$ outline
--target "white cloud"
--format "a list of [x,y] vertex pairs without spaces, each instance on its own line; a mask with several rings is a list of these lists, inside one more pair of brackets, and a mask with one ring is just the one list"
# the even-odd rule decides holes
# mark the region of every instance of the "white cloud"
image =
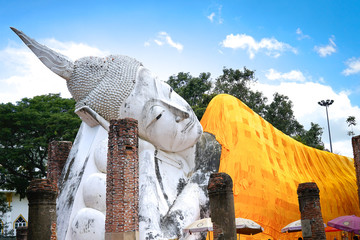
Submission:
[[213,12],[208,16],[207,17],[212,23],[214,21],[215,13]]
[[360,58],[350,58],[344,63],[348,66],[347,67],[342,73],[346,76],[359,73],[360,71]]
[[[325,148],[330,149],[329,141],[325,108],[317,104],[321,100],[331,99],[335,101],[329,108],[330,129],[334,152],[344,156],[353,157],[351,140],[347,133],[350,130],[346,123],[346,118],[349,116],[360,116],[360,108],[356,106],[352,106],[349,97],[349,92],[344,91],[340,92],[336,92],[329,86],[318,83],[308,82],[282,82],[276,85],[272,84],[262,84],[258,82],[255,86],[256,89],[264,93],[269,99],[270,102],[275,91],[285,95],[293,102],[293,110],[296,118],[308,131],[311,122],[319,124],[323,129],[322,141],[325,143]],[[354,129],[355,134],[360,134],[360,126],[356,126]]]
[[223,20],[221,16],[222,6],[221,4],[218,9],[218,13],[219,17],[218,18],[218,23],[221,24],[223,23]]
[[302,72],[298,70],[291,70],[290,72],[286,73],[282,73],[275,70],[271,68],[271,69],[268,70],[265,76],[270,80],[286,80],[295,81],[304,82],[306,79]]
[[[183,50],[183,45],[179,43],[174,42],[168,33],[164,32],[159,32],[157,38],[153,40],[158,46],[162,46],[167,45],[176,49],[180,52]],[[148,47],[150,44],[149,42],[149,44]]]
[[147,47],[151,46],[150,45],[150,42],[146,41],[145,43],[144,41],[144,46]]
[[306,39],[310,39],[311,37],[308,35],[303,34],[302,30],[299,28],[297,28],[296,33],[298,36],[298,40]]
[[49,40],[44,40],[43,44],[59,52],[74,61],[82,57],[87,56],[96,56],[103,57],[110,54],[108,52],[99,50],[98,48],[92,47],[83,43],[66,42],[62,42],[58,41],[55,39],[47,39]]
[[223,5],[216,5],[210,8],[213,10],[207,17],[212,23],[215,22],[219,24],[222,24],[223,22],[223,20],[221,16],[222,6]]
[[[41,63],[39,59],[25,46],[19,47],[10,47],[0,50],[0,61],[6,63],[6,72],[2,71],[0,74],[0,102],[4,103],[9,102],[15,103],[25,97],[33,97],[39,95],[51,93],[61,93],[61,96],[67,98],[71,97],[66,85],[66,81],[62,78],[58,76]],[[68,57],[73,60],[86,56],[103,56],[108,55],[108,53],[82,43],[65,42],[60,42],[54,39],[50,39],[42,42],[42,43]]]
[[249,55],[250,59],[254,58],[256,53],[260,51],[264,50],[267,55],[271,56],[276,58],[280,56],[282,52],[291,51],[296,54],[297,50],[288,44],[286,43],[280,42],[274,38],[263,38],[258,42],[251,36],[244,34],[239,34],[235,35],[231,34],[226,36],[226,39],[220,43],[223,47],[235,49],[246,49]]
[[159,40],[155,39],[154,41],[157,45],[161,46],[165,43]]
[[179,43],[175,43],[172,39],[166,32],[162,32],[161,34],[160,32],[160,36],[164,37],[166,41],[166,43],[172,47],[176,48],[177,50],[181,52],[183,49],[183,45]]
[[314,49],[319,55],[320,57],[324,57],[329,56],[336,52],[336,45],[334,41],[335,39],[334,35],[333,37],[332,35],[330,39],[329,37],[329,44],[325,46],[315,46]]
[[321,77],[317,80],[320,81],[318,82],[325,83],[325,81],[323,77]]

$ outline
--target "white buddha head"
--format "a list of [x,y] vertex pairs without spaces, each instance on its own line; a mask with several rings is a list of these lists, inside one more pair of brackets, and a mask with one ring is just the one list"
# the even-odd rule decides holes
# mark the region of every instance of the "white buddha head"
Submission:
[[139,136],[151,143],[159,149],[170,152],[178,152],[187,149],[195,144],[202,134],[202,128],[192,109],[186,101],[171,89],[169,85],[157,79],[148,69],[144,68],[140,62],[127,56],[113,55],[104,58],[96,57],[86,57],[73,62],[65,57],[30,38],[20,31],[12,29],[47,67],[67,81],[68,88],[76,102],[76,110],[86,106],[92,109],[106,120],[130,117],[138,120]]
[[159,149],[170,152],[178,152],[186,149],[194,145],[198,140],[202,133],[202,127],[192,109],[186,101],[180,96],[166,83],[159,80],[147,68],[140,67],[137,74],[135,86],[133,90],[125,100],[120,109],[120,117],[130,117],[138,120],[139,132],[140,137],[150,142]]

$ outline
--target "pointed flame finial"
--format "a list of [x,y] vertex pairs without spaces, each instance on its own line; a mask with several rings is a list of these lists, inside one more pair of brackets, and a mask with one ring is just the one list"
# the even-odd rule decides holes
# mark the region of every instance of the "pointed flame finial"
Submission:
[[69,80],[73,71],[74,67],[74,63],[61,54],[45,46],[40,44],[33,39],[29,37],[21,31],[17,30],[16,28],[10,27],[20,38],[30,49],[39,59],[42,63],[52,71],[58,75],[66,80]]

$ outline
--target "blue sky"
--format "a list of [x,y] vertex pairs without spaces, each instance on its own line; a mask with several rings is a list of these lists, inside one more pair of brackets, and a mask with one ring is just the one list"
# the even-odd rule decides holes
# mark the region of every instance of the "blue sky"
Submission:
[[[254,0],[238,1],[69,1],[34,1],[0,0],[0,102],[14,102],[26,97],[60,91],[63,97],[69,97],[64,80],[60,79],[44,67],[40,63],[8,27],[15,27],[41,43],[57,50],[74,60],[82,56],[95,55],[122,54],[135,57],[162,79],[167,80],[169,76],[182,71],[189,72],[195,77],[202,72],[211,72],[213,80],[220,75],[224,66],[230,68],[241,69],[245,66],[256,71],[257,83],[253,87],[262,91],[270,98],[275,91],[288,95],[294,104],[294,111],[297,118],[307,129],[311,122],[317,123],[324,128],[323,140],[327,148],[329,148],[325,109],[317,104],[318,100],[327,99],[336,100],[329,110],[334,152],[352,157],[351,138],[346,134],[349,129],[345,121],[347,116],[353,115],[360,120],[360,17],[360,3],[356,1],[327,0],[313,1],[258,1]],[[354,130],[356,134],[360,134],[360,129],[358,125]]]

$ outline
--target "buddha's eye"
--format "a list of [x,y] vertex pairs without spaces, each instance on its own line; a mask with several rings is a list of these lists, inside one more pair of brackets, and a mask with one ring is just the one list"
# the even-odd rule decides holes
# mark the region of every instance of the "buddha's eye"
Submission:
[[160,119],[165,111],[165,109],[163,107],[159,106],[153,106],[148,113],[147,117],[146,125],[147,127],[154,123],[155,122]]
[[169,93],[169,98],[171,98],[171,93],[172,95],[173,90],[171,87]]
[[161,118],[163,113],[165,112],[165,109],[163,107],[159,106],[155,106],[151,108],[150,113],[150,117],[151,115],[150,119],[152,119],[151,121],[160,119]]

